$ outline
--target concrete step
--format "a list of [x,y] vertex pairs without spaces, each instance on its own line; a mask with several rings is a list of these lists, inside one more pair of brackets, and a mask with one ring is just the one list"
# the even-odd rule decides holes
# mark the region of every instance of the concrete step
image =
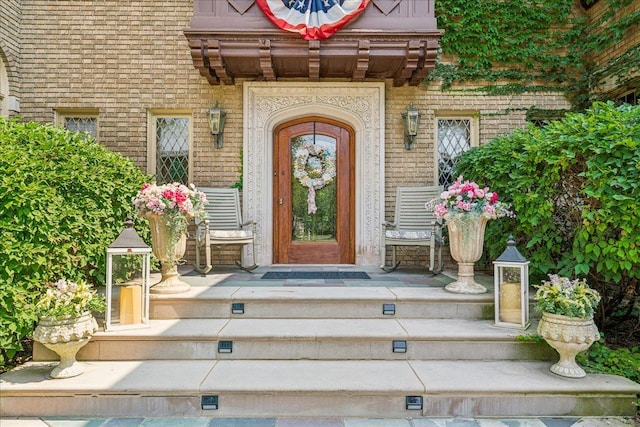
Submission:
[[[446,292],[442,287],[326,287],[280,286],[274,287],[193,286],[188,292],[169,295],[152,294],[150,302],[150,315],[151,319],[202,318],[318,318],[322,319],[357,318],[383,318],[388,316],[383,314],[383,304],[395,304],[395,318],[421,318],[493,319],[494,298],[492,293],[477,295],[465,295]],[[234,303],[244,304],[244,314],[232,314],[232,307]]]
[[[545,344],[515,340],[524,331],[495,327],[492,321],[461,319],[175,319],[171,320],[152,320],[150,328],[125,331],[96,333],[88,344],[78,354],[79,360],[114,360],[205,359],[275,359],[286,360],[301,359],[324,360],[414,360],[460,359],[469,360],[549,360],[555,357],[555,351]],[[37,342],[34,348],[34,360],[57,360],[55,354]],[[393,351],[394,340],[406,343],[406,351]],[[227,352],[221,352],[218,345],[228,345]]]
[[[549,372],[550,363],[538,361],[410,361],[361,361],[203,360],[199,361],[159,361],[85,362],[86,373],[74,378],[54,380],[47,378],[53,363],[30,362],[0,376],[0,417],[69,417],[139,417],[143,416],[232,417],[365,417],[419,418],[423,417],[634,416],[636,396],[640,391],[640,385],[616,376],[593,374],[579,380],[560,377]],[[417,404],[414,409],[407,409],[406,400]]]
[[[228,282],[212,283],[210,277],[197,277],[188,293],[173,295],[152,295],[150,329],[97,333],[78,355],[87,368],[83,376],[55,381],[47,378],[58,357],[37,343],[34,349],[35,360],[0,376],[0,417],[133,417],[217,417],[221,418],[286,417],[364,417],[369,418],[584,416],[633,416],[639,385],[617,376],[590,375],[580,380],[558,377],[547,370],[558,357],[547,345],[517,341],[516,336],[535,332],[535,324],[527,331],[493,327],[493,294],[473,295],[454,295],[437,286],[387,286],[381,281],[373,287],[327,286],[251,285]],[[407,352],[393,352],[392,341],[406,341]],[[394,314],[383,314],[383,305],[394,304]],[[243,313],[232,312],[232,304],[243,304]],[[227,348],[231,342],[231,352],[219,352],[220,345]]]

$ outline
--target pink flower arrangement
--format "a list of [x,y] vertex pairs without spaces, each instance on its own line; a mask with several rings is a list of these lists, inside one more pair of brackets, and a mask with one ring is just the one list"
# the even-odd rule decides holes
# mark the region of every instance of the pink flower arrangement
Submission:
[[449,215],[464,215],[462,214],[477,215],[485,214],[493,219],[506,216],[513,216],[508,205],[499,201],[499,195],[495,192],[491,192],[488,187],[481,188],[477,183],[466,180],[465,182],[461,175],[447,190],[441,193],[439,202],[435,201],[427,204],[426,207],[429,211],[431,208],[439,219]]
[[151,184],[145,183],[141,189],[133,200],[136,212],[139,216],[143,216],[151,214],[156,215],[167,215],[171,216],[178,215],[185,217],[185,219],[192,218],[201,217],[205,214],[204,207],[206,200],[206,196],[201,192],[196,190],[195,186],[192,184],[188,187],[179,183],[173,183],[161,185]]

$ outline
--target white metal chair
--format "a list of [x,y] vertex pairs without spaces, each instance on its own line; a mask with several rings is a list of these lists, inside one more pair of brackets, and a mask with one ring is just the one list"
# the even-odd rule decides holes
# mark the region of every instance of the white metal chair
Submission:
[[[242,222],[238,188],[214,188],[198,187],[206,196],[208,202],[205,207],[207,217],[203,220],[196,221],[196,261],[195,270],[205,275],[212,269],[211,256],[211,246],[242,245],[253,244],[252,254],[253,262],[251,266],[244,266],[241,261],[236,261],[236,265],[246,271],[251,271],[258,267],[255,263],[255,251],[256,225],[253,220]],[[205,265],[201,266],[202,251],[204,251],[205,259]]]
[[[443,268],[442,255],[442,230],[443,224],[441,220],[437,219],[432,210],[427,210],[425,204],[439,198],[442,191],[442,186],[425,186],[423,187],[398,187],[396,194],[395,219],[393,223],[385,222],[382,226],[382,269],[388,272],[396,270],[400,263],[396,258],[396,246],[430,246],[429,270],[438,274]],[[392,246],[392,266],[386,265],[386,246]],[[438,264],[436,269],[435,261],[437,251]]]

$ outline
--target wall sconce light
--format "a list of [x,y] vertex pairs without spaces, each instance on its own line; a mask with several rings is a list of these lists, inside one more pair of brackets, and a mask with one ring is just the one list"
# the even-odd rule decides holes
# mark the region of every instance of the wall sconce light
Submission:
[[494,262],[495,308],[495,326],[508,327],[526,330],[529,326],[529,286],[528,267],[529,261],[524,258],[516,248],[513,236],[509,236],[506,249]]
[[211,133],[214,137],[215,147],[219,149],[223,147],[223,134],[225,122],[226,112],[222,110],[219,106],[218,101],[216,101],[214,106],[208,111],[208,120],[210,128]]
[[411,151],[416,135],[417,137],[420,118],[423,114],[421,112],[413,108],[413,104],[410,104],[408,110],[402,113],[403,121],[404,125],[405,141],[405,148]]

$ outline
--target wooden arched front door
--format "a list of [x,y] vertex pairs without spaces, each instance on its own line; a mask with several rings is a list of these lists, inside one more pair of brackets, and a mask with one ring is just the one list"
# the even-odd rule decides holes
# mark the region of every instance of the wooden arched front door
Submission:
[[355,202],[354,134],[351,128],[339,122],[317,117],[308,117],[282,124],[274,130],[274,180],[273,187],[274,225],[274,263],[329,264],[355,264]]

